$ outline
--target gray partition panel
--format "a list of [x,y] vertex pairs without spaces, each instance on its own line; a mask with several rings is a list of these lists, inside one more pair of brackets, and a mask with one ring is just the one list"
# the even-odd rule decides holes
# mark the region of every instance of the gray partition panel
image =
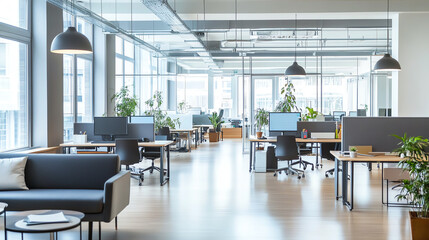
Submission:
[[208,119],[209,115],[193,115],[193,125],[211,125],[211,122],[209,118]]
[[128,126],[128,135],[126,136],[119,136],[116,138],[130,138],[141,139],[148,138],[151,142],[156,140],[155,139],[155,135],[154,124],[145,124],[133,123],[129,123]]
[[297,123],[297,132],[300,134],[304,128],[305,129],[310,133],[311,136],[311,132],[335,132],[336,126],[336,122],[334,121],[319,121],[321,122],[315,121],[301,121]]
[[[142,139],[147,138],[151,141],[155,141],[154,124],[145,124],[133,123],[129,123],[128,126],[128,135],[118,136],[115,138],[129,138]],[[102,136],[94,135],[94,124],[92,123],[74,123],[74,134],[77,134],[85,132],[87,133],[87,138],[88,142],[93,141],[102,141]]]
[[349,146],[358,145],[370,145],[373,147],[373,151],[386,152],[390,152],[397,148],[400,141],[392,136],[392,134],[403,136],[405,132],[409,136],[422,136],[426,138],[429,138],[429,118],[397,117],[343,117],[342,134],[342,146],[343,150],[348,150]]
[[102,138],[103,137],[94,135],[94,124],[92,123],[74,123],[74,134],[80,134],[86,132],[87,136],[87,141],[102,141]]

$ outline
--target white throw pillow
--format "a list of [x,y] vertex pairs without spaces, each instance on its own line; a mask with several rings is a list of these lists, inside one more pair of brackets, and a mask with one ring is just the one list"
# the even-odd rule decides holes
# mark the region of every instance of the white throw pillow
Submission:
[[25,181],[25,168],[27,160],[27,157],[20,157],[18,158],[8,158],[0,159],[0,190],[28,190]]

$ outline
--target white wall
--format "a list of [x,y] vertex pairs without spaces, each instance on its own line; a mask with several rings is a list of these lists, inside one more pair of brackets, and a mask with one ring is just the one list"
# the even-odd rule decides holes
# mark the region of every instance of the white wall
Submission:
[[429,21],[429,13],[400,13],[393,20],[393,37],[393,56],[397,58],[401,65],[402,71],[393,75],[392,84],[392,116],[399,116],[429,117],[429,102],[428,98],[429,86],[429,28],[427,24]]

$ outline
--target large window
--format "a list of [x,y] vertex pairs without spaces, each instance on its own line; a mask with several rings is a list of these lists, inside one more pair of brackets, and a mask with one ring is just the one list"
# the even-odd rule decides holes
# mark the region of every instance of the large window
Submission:
[[[64,84],[63,88],[64,94],[64,141],[68,141],[72,140],[73,132],[73,126],[75,122],[93,122],[93,58],[92,54],[80,55],[65,55],[63,57],[64,67],[63,72],[64,76],[63,77]],[[89,39],[92,45],[93,28],[91,24],[79,18],[70,17],[66,12],[64,15],[64,26],[65,30],[70,24],[70,20],[75,21],[77,30],[85,35]]]
[[26,44],[0,38],[0,123],[0,151],[21,148],[29,146],[28,109],[28,78],[27,74],[28,54],[28,48]]
[[28,0],[0,0],[0,22],[1,22],[17,27],[27,29],[28,27]]

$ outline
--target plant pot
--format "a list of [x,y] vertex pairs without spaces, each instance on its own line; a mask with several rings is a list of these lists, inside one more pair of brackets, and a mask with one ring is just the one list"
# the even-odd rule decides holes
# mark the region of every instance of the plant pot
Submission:
[[429,223],[429,218],[421,218],[417,217],[417,213],[415,212],[410,211],[409,213],[410,217],[411,229],[412,235],[412,239],[415,240],[421,240],[428,239],[429,233],[429,227],[428,229]]
[[262,138],[263,132],[256,132],[256,136],[258,139]]
[[350,158],[356,158],[357,156],[357,152],[352,152],[351,150],[350,154]]
[[209,142],[218,142],[219,140],[219,133],[215,132],[209,132]]

